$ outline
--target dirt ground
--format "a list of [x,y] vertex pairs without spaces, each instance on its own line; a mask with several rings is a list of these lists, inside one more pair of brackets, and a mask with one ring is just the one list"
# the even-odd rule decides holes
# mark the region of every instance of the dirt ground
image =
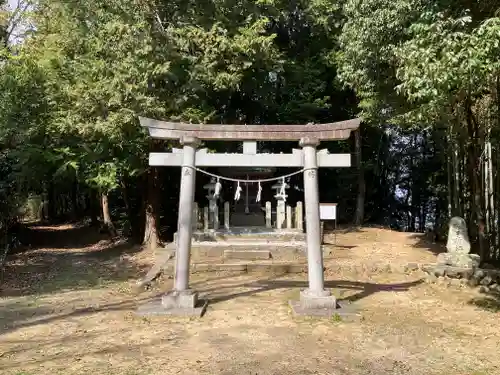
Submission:
[[[61,226],[36,229],[41,237],[34,242],[32,250],[15,255],[9,260],[0,305],[0,374],[7,374],[192,374],[288,374],[377,375],[390,374],[491,375],[500,374],[500,336],[498,306],[493,298],[477,294],[474,290],[451,288],[422,282],[420,274],[375,273],[363,275],[351,273],[347,267],[336,272],[327,272],[327,285],[339,298],[357,305],[362,314],[361,322],[345,322],[332,319],[296,318],[291,315],[287,302],[298,297],[298,291],[306,285],[306,275],[271,276],[267,275],[201,274],[192,276],[192,286],[211,301],[206,314],[202,319],[176,318],[141,318],[133,314],[138,305],[170,288],[171,280],[165,279],[153,290],[137,294],[131,286],[146,272],[152,261],[152,254],[123,243],[112,244],[84,228]],[[333,252],[327,262],[347,265],[362,262],[432,262],[441,247],[426,242],[422,236],[374,228],[343,230],[338,234]]]

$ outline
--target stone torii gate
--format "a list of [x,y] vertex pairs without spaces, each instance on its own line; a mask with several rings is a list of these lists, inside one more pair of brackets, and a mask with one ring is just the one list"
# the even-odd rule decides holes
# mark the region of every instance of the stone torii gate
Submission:
[[[301,291],[299,302],[290,304],[296,313],[304,313],[308,315],[325,314],[325,309],[333,313],[337,306],[336,299],[329,291],[324,289],[323,252],[321,247],[318,180],[317,169],[321,167],[351,167],[351,154],[329,154],[327,150],[316,151],[320,142],[326,140],[340,140],[349,138],[351,132],[359,127],[360,119],[355,119],[334,123],[298,125],[240,125],[194,124],[168,122],[140,117],[141,126],[148,128],[150,136],[157,139],[179,140],[183,148],[174,150],[170,153],[151,153],[149,157],[150,166],[182,166],[181,178],[175,263],[174,289],[163,296],[160,303],[153,304],[143,309],[143,313],[157,314],[202,316],[208,301],[199,301],[197,292],[189,288],[190,258],[192,235],[192,222],[196,167],[303,167],[308,273],[308,289]],[[244,153],[238,154],[208,153],[206,149],[197,150],[201,140],[213,140],[244,141]],[[256,141],[299,141],[301,149],[294,149],[291,154],[257,154]]]

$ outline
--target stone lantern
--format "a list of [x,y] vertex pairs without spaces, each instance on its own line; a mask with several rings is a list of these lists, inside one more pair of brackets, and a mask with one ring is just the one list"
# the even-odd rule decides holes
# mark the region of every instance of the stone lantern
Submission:
[[281,229],[285,227],[286,213],[286,198],[288,197],[286,193],[286,189],[290,187],[290,185],[286,183],[284,179],[283,180],[273,185],[271,188],[276,190],[275,197],[277,201],[276,218],[276,229]]

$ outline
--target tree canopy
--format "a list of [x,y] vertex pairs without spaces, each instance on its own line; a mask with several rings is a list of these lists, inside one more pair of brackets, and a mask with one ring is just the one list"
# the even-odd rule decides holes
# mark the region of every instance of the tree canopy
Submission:
[[[340,2],[329,0],[232,0],[190,1],[137,0],[83,1],[42,0],[19,2],[17,9],[8,9],[5,1],[0,1],[0,174],[0,206],[5,228],[16,219],[27,198],[40,195],[46,206],[44,215],[51,220],[90,217],[96,222],[99,217],[114,230],[113,221],[123,233],[156,244],[158,237],[143,234],[155,232],[162,238],[175,227],[178,174],[147,166],[148,151],[169,149],[173,144],[150,141],[138,123],[138,116],[202,123],[282,124],[338,121],[360,115],[364,121],[360,132],[347,141],[325,145],[332,150],[354,153],[354,169],[322,171],[320,182],[321,200],[341,202],[341,220],[380,223],[404,230],[423,231],[432,226],[438,233],[452,215],[461,215],[468,221],[473,240],[483,259],[497,259],[500,176],[497,171],[500,119],[500,9],[496,1],[344,0]],[[213,147],[229,150],[234,146],[221,141]],[[281,151],[285,145],[271,144],[267,147]]]

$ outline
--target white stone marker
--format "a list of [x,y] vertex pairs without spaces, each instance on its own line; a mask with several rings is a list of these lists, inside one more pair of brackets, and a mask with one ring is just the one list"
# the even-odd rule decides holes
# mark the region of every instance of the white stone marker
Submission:
[[209,229],[209,209],[208,207],[204,207],[203,210],[203,214],[204,230],[206,233]]
[[286,217],[287,229],[292,229],[292,207],[289,205],[287,205],[286,208]]
[[230,204],[227,200],[225,203],[224,201],[224,225],[226,230],[229,230],[230,226]]
[[193,209],[193,229],[195,232],[198,228],[199,212],[199,208],[197,202],[194,202]]
[[267,201],[265,205],[266,211],[266,228],[272,228],[272,206],[271,202]]
[[300,201],[298,202],[297,202],[295,210],[295,228],[301,231],[302,233],[303,229],[303,205],[301,201]]

